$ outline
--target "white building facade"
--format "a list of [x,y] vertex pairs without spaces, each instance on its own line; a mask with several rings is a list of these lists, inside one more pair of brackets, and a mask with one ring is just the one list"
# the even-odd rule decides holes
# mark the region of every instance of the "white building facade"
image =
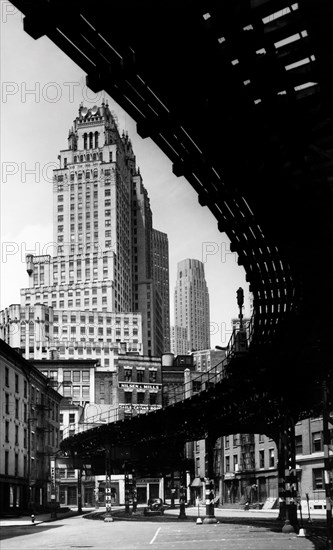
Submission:
[[[53,219],[54,241],[44,255],[27,254],[26,261],[29,281],[27,287],[21,290],[21,304],[11,306],[0,313],[0,337],[12,346],[22,349],[27,359],[50,358],[55,351],[60,358],[99,358],[102,366],[112,365],[112,349],[119,348],[131,353],[157,355],[162,354],[164,341],[169,339],[168,324],[163,322],[163,314],[170,315],[167,292],[162,295],[154,279],[153,264],[153,237],[152,216],[148,195],[142,181],[128,134],[120,136],[115,117],[105,102],[88,110],[81,105],[68,137],[68,147],[59,153],[59,168],[54,170],[53,189]],[[168,268],[165,264],[165,276],[168,280]],[[166,244],[168,237],[163,233]]]
[[[187,329],[187,338],[190,344],[190,351],[192,351],[210,348],[210,324],[209,301],[209,296],[207,284],[205,279],[204,264],[198,260],[194,259],[186,259],[178,263],[177,268],[177,279],[174,294],[174,325],[178,327],[182,327]],[[176,354],[181,354],[177,349],[172,351]]]

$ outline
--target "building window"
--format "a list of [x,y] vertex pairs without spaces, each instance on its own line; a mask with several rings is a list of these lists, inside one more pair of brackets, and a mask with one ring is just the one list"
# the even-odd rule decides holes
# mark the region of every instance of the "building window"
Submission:
[[6,387],[9,387],[9,368],[7,367],[5,367],[5,383]]
[[275,458],[274,449],[269,449],[269,467],[274,467],[275,465]]
[[83,371],[82,372],[82,382],[89,382],[90,378],[89,373],[89,371],[85,370]]
[[75,413],[69,413],[69,423],[71,424],[75,422]]
[[259,468],[264,468],[265,466],[265,461],[264,450],[259,450]]
[[320,452],[323,450],[322,433],[323,432],[313,432],[312,435],[312,452]]
[[90,396],[90,393],[89,386],[83,386],[82,389],[82,395],[83,399],[88,400]]
[[157,394],[155,393],[150,393],[149,396],[149,401],[151,405],[155,405],[157,402]]
[[66,397],[71,397],[71,386],[64,386],[63,391],[63,396]]
[[149,371],[149,382],[151,383],[155,383],[157,378],[157,371]]
[[6,421],[5,424],[5,442],[9,443],[9,421]]
[[124,380],[127,381],[132,381],[132,370],[130,369],[124,369]]
[[15,418],[18,419],[19,419],[19,400],[17,399],[15,399]]
[[127,404],[131,404],[132,402],[132,392],[124,392],[125,402]]
[[144,370],[137,370],[137,381],[138,383],[142,383],[144,380]]
[[71,371],[69,370],[64,370],[63,373],[63,380],[66,381],[71,381]]
[[24,398],[27,398],[27,382],[28,381],[24,380]]
[[233,468],[234,472],[238,471],[238,455],[234,455],[233,458]]
[[302,454],[303,452],[302,439],[302,435],[298,435],[296,436],[295,437],[295,445],[296,455],[298,454]]
[[15,425],[15,445],[18,446],[19,444],[19,426],[17,425]]
[[73,371],[73,382],[77,383],[80,382],[80,371]]
[[225,436],[225,448],[228,449],[229,449],[230,445],[229,436]]
[[139,391],[141,392],[137,392],[137,403],[139,404],[143,404],[145,399],[145,392]]
[[225,459],[225,470],[226,472],[230,472],[230,456],[226,456]]
[[18,469],[19,463],[19,456],[16,452],[15,454],[15,460],[14,475],[17,477],[19,473],[19,467]]
[[313,490],[323,490],[324,488],[324,469],[322,468],[314,468],[313,471]]
[[9,451],[5,451],[5,475],[8,475],[9,471],[8,472],[9,458]]
[[80,399],[80,386],[73,386],[73,398],[76,399]]

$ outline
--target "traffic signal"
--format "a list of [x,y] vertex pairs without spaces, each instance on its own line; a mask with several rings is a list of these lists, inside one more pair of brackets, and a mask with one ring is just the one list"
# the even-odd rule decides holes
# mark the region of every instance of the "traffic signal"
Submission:
[[242,288],[240,286],[239,288],[236,293],[237,293],[237,302],[239,307],[242,307],[244,303],[244,293]]

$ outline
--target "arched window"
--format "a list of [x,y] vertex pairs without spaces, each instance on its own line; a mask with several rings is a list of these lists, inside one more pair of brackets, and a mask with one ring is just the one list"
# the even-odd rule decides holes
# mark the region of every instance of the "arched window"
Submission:
[[84,149],[87,149],[87,133],[84,133],[84,137],[83,135],[84,141]]
[[90,154],[87,154],[86,159],[88,161],[90,161]]
[[92,149],[93,147],[93,134],[91,131],[89,134],[89,148]]
[[97,131],[95,133],[95,148],[98,148],[98,141],[99,135]]
[[97,159],[97,157],[96,153],[93,153],[93,161],[96,161]]

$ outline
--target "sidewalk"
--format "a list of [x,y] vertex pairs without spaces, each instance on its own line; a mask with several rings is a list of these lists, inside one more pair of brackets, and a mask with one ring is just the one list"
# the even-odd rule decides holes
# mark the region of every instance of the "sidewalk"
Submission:
[[[30,526],[38,525],[42,523],[60,520],[64,518],[77,516],[78,514],[77,508],[74,507],[68,511],[67,510],[63,512],[61,510],[57,510],[57,517],[51,517],[51,512],[40,514],[35,514],[35,519],[34,524],[31,520],[31,516],[27,515],[23,516],[10,517],[6,518],[7,517],[0,518],[0,528],[10,526],[23,526],[32,525]],[[82,508],[82,515],[83,515],[95,509],[93,508]]]
[[[33,524],[29,515],[16,517],[0,518],[0,528],[8,526],[17,526],[38,525],[42,523],[60,520],[69,517],[73,517],[78,516],[77,507],[73,507],[70,511],[61,512],[61,508],[57,513],[57,518],[51,517],[51,512],[35,515],[35,521]],[[216,507],[214,511],[216,518],[233,519],[241,518],[246,519],[262,519],[273,520],[278,518],[278,510],[267,510],[251,509],[247,511],[241,508],[220,508]],[[200,505],[198,510],[198,506],[186,507],[186,515],[189,517],[200,517],[203,519],[206,515],[206,506]],[[311,511],[311,518],[314,520],[318,519],[321,520],[326,520],[326,512],[321,510]],[[165,515],[179,515],[179,506],[173,509],[169,508],[165,508]],[[94,507],[82,508],[82,515],[95,511]],[[112,509],[123,509],[123,506],[117,506]],[[307,522],[307,516],[303,515],[303,521]],[[104,511],[103,506],[98,511]],[[301,518],[298,513],[299,520]]]
[[[278,509],[266,509],[268,510],[260,509],[251,509],[246,511],[242,508],[222,508],[216,507],[214,511],[216,518],[240,518],[249,519],[253,518],[262,519],[268,519],[272,520],[277,519],[279,513]],[[199,505],[199,511],[197,506],[187,507],[186,510],[186,515],[192,517],[199,517],[204,518],[206,515],[206,507],[203,505]],[[312,520],[321,519],[326,519],[326,511],[322,510],[311,510],[311,516]],[[165,510],[165,514],[178,515],[179,513],[179,507],[174,509],[168,508]],[[303,521],[306,522],[309,516],[303,514]],[[298,517],[300,521],[300,516],[298,511]]]

